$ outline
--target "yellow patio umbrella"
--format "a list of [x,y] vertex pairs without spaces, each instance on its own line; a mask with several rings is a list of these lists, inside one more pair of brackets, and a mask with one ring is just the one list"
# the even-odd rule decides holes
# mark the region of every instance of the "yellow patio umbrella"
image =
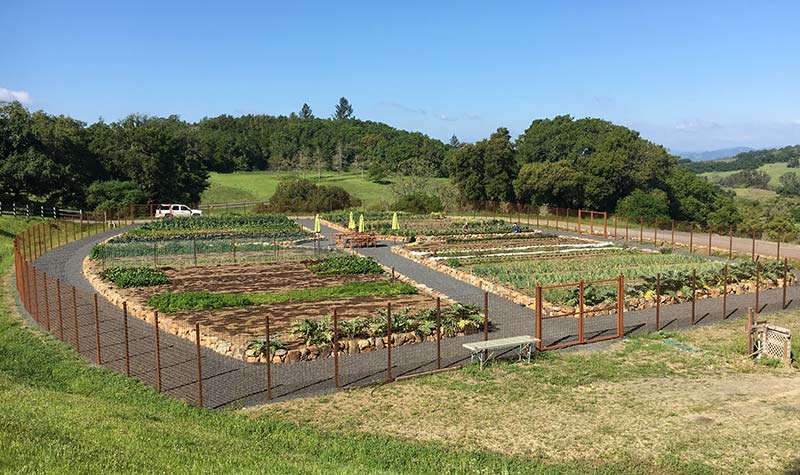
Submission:
[[396,212],[394,212],[393,215],[391,227],[392,230],[398,230],[400,229],[398,217]]
[[314,228],[314,232],[316,233],[320,233],[321,231],[321,223],[319,215],[317,215],[319,214],[315,215]]
[[363,214],[360,214],[359,217],[358,227],[358,231],[359,233],[363,233],[364,231],[364,219]]
[[354,212],[350,211],[349,216],[349,221],[348,228],[351,229],[351,230],[356,228],[356,224],[354,218],[353,213]]

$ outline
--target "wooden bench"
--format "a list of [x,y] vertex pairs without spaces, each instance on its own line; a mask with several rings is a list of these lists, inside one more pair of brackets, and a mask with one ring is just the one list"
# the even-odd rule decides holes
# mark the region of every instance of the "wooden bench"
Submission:
[[520,362],[525,354],[529,363],[531,361],[531,357],[535,350],[535,346],[540,340],[527,335],[469,343],[461,345],[471,352],[471,363],[477,358],[480,364],[480,369],[483,369],[484,364],[494,356],[494,351],[515,348]]

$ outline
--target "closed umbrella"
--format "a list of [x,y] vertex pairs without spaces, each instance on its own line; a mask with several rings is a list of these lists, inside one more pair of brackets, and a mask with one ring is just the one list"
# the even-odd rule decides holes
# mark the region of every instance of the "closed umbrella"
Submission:
[[356,228],[356,224],[354,218],[353,213],[354,212],[350,211],[349,216],[349,221],[348,228],[352,230]]
[[391,227],[392,230],[399,230],[400,228],[397,213],[395,212],[394,211],[393,215]]
[[317,214],[315,217],[314,228],[314,232],[316,233],[320,233],[321,229],[321,224],[319,215]]
[[364,231],[364,219],[363,214],[360,214],[359,217],[358,227],[358,231],[359,233],[363,233]]

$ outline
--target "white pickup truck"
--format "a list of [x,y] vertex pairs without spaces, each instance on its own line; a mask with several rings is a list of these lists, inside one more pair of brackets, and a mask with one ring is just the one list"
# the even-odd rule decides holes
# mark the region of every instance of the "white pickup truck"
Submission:
[[174,217],[183,217],[202,216],[202,210],[193,209],[185,205],[179,204],[161,204],[156,207],[155,213],[155,217],[159,218]]

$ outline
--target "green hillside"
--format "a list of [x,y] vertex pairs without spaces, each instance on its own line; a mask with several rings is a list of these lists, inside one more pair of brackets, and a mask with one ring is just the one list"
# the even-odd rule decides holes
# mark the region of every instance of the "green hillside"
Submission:
[[[296,176],[303,176],[324,185],[336,185],[343,188],[353,195],[362,200],[364,207],[387,206],[396,199],[390,183],[382,184],[372,182],[360,174],[356,173],[346,173],[324,172],[320,175],[313,172],[307,172],[303,174],[292,174],[280,172],[259,172],[210,173],[210,187],[204,191],[201,197],[202,204],[225,203],[251,201],[265,201],[271,197],[281,179]],[[437,181],[446,182],[447,178],[436,178]]]
[[[790,172],[800,173],[800,168],[788,168],[788,162],[783,162],[779,163],[773,163],[762,165],[756,169],[767,173],[770,177],[769,187],[776,188],[779,186],[779,179],[781,175]],[[723,171],[707,172],[700,175],[712,181],[716,178],[721,178],[735,174],[738,170],[733,171]]]

